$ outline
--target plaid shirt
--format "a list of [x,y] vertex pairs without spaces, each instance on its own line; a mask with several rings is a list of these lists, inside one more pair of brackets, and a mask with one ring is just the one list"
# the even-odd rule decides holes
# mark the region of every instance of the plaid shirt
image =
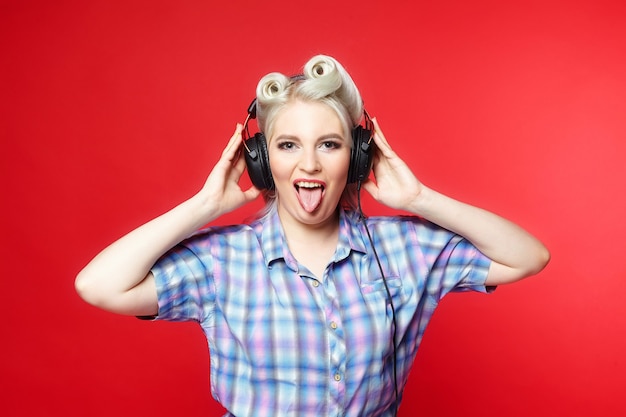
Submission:
[[[391,416],[394,409],[392,314],[382,276],[363,225],[357,213],[341,211],[338,247],[322,277],[317,278],[289,252],[278,215],[274,212],[250,225],[208,228],[196,234],[164,255],[153,268],[158,290],[159,319],[176,321],[193,320],[199,322],[207,338],[210,352],[211,387],[214,398],[235,416]],[[398,347],[396,353],[399,390],[403,388],[426,326],[441,298],[450,291],[476,290],[486,292],[484,284],[490,261],[465,239],[418,217],[368,217],[368,223],[392,298],[396,313]]]

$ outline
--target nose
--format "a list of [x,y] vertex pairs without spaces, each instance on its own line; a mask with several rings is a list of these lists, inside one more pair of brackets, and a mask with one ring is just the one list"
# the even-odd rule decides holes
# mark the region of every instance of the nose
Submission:
[[317,172],[320,170],[321,166],[317,152],[313,149],[307,149],[302,153],[302,157],[300,162],[300,166],[303,171],[308,173]]

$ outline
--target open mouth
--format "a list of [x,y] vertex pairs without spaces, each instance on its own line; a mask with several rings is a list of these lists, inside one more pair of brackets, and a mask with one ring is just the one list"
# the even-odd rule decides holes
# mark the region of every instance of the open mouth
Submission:
[[294,184],[300,204],[304,210],[310,213],[316,210],[321,203],[325,188],[324,184],[322,182],[314,181],[307,181],[302,180],[294,182]]
[[295,184],[296,189],[298,190],[301,188],[310,189],[319,188],[324,189],[324,185],[323,184],[319,182],[307,181],[297,181]]

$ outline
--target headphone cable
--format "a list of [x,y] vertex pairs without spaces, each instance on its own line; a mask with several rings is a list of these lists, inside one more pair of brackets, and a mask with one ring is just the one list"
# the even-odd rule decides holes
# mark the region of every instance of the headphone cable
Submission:
[[393,356],[392,354],[393,370],[394,394],[395,395],[394,408],[394,416],[397,416],[398,408],[398,401],[399,397],[398,393],[397,372],[397,344],[396,346],[397,331],[396,314],[390,290],[389,289],[380,259],[376,250],[366,219],[367,219],[363,211],[361,204],[361,181],[357,181],[357,198],[359,219],[361,220],[364,226],[371,246],[379,269],[383,278],[383,282],[389,302],[391,308],[393,329],[392,330]]

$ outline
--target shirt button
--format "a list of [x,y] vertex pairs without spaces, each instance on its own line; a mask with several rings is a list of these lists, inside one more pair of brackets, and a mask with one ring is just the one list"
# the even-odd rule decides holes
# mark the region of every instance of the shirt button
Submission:
[[330,327],[334,330],[335,329],[337,329],[338,325],[337,327],[336,321],[335,323],[334,321],[330,323]]
[[314,280],[312,285],[315,287],[318,287],[319,286],[319,282],[315,280]]
[[341,375],[338,373],[334,375],[334,380],[338,382],[341,380]]

